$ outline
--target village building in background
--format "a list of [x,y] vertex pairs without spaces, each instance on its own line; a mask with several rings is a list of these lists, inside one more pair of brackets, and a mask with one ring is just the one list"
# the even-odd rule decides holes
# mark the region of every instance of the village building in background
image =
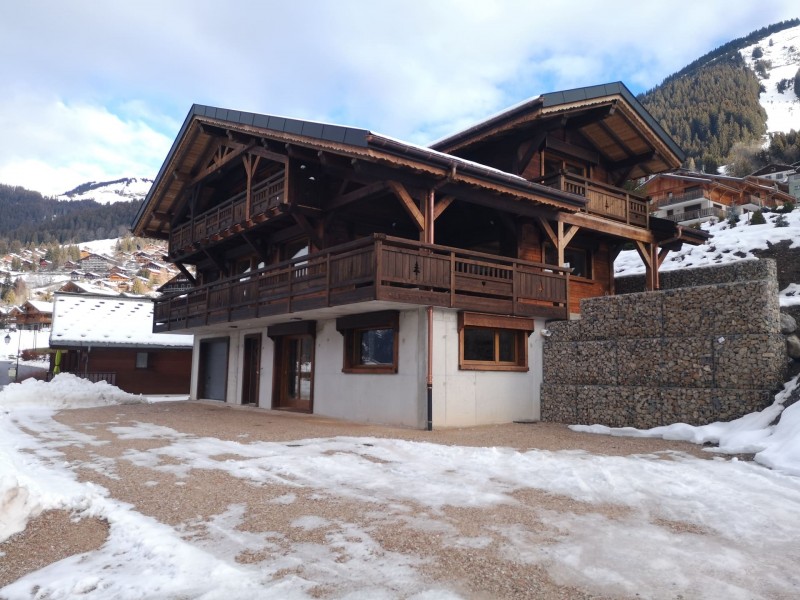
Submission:
[[151,299],[82,293],[72,294],[59,292],[55,295],[52,327],[50,335],[50,374],[68,372],[93,381],[104,380],[130,393],[153,394],[189,394],[193,339],[191,335],[159,334],[152,332],[153,303]]
[[743,178],[694,172],[682,169],[671,173],[661,173],[647,179],[641,188],[650,200],[650,206],[654,216],[674,221],[683,225],[691,225],[713,220],[727,219],[732,214],[782,207],[786,202],[794,202],[795,198],[789,194],[788,185],[774,180],[753,176]]

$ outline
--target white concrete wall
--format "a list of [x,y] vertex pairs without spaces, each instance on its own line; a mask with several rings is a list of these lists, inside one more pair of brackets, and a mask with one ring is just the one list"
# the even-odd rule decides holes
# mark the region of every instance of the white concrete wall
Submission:
[[[343,373],[343,337],[336,329],[334,319],[317,321],[313,398],[314,414],[356,421],[425,428],[427,420],[427,317],[425,307],[400,312],[398,374],[363,374]],[[521,419],[540,419],[539,393],[542,380],[542,337],[540,333],[545,327],[544,320],[535,319],[535,331],[528,339],[528,372],[459,371],[459,347],[456,311],[436,308],[434,312],[433,358],[433,427],[463,427],[508,422]],[[230,353],[228,365],[227,403],[241,404],[244,336],[253,333],[262,333],[259,406],[271,409],[273,383],[274,343],[266,334],[266,328],[224,332],[230,336]],[[220,337],[220,333],[195,337],[192,367],[191,397],[197,400],[199,358],[199,345],[202,339]]]
[[433,372],[433,427],[465,427],[498,423],[506,423],[522,419],[540,419],[539,393],[542,380],[542,342],[541,330],[545,328],[543,319],[535,319],[535,331],[528,339],[528,359],[529,371],[523,372],[459,370],[459,347],[456,311],[438,309],[434,310]]
[[421,397],[420,379],[424,391],[425,372],[419,373],[419,355],[425,353],[420,351],[419,326],[420,310],[400,311],[399,326],[398,374],[367,374],[343,373],[343,337],[336,329],[335,320],[318,321],[315,352],[314,391],[314,414],[359,421],[422,428],[424,424],[425,414],[424,397]]

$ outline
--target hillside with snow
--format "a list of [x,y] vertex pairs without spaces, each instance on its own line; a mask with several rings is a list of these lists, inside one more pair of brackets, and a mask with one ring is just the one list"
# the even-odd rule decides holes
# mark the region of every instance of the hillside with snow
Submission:
[[[743,260],[753,260],[757,258],[754,251],[767,250],[773,245],[786,241],[790,242],[790,248],[800,248],[800,207],[787,214],[765,213],[766,224],[752,225],[748,222],[752,215],[748,213],[739,216],[737,224],[734,228],[726,221],[702,223],[702,229],[709,232],[711,236],[707,243],[697,246],[684,245],[679,251],[670,252],[659,270],[663,272],[677,269],[713,266]],[[614,264],[616,276],[635,275],[643,274],[646,270],[636,250],[627,250],[620,253]],[[781,292],[781,306],[800,305],[800,280],[784,286]],[[786,222],[786,226],[777,226],[782,222]],[[782,215],[786,221],[780,220]]]
[[57,197],[60,201],[93,200],[100,204],[111,204],[117,202],[135,200],[143,200],[149,191],[153,181],[146,178],[124,178],[114,181],[85,183]]
[[[800,100],[795,93],[793,83],[800,66],[800,25],[785,30],[770,34],[757,42],[740,50],[740,54],[750,68],[753,69],[765,91],[760,94],[759,99],[767,114],[767,132],[788,132],[793,129],[800,130]],[[755,49],[759,47],[763,55],[759,58],[754,58]],[[756,69],[757,61],[761,61],[764,70]],[[781,92],[778,86],[783,80],[785,89]],[[786,88],[786,80],[791,82]]]

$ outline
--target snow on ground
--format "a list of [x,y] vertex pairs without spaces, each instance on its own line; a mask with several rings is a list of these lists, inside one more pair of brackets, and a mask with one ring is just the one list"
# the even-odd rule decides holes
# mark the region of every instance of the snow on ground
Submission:
[[702,426],[695,426],[679,423],[642,430],[630,427],[612,428],[601,425],[571,425],[570,429],[576,431],[621,436],[661,438],[667,440],[678,440],[701,444],[712,443],[716,445],[706,450],[726,454],[755,454],[754,461],[791,475],[800,476],[800,401],[783,408],[792,393],[800,396],[800,376],[795,376],[776,397],[773,404],[759,412],[749,414],[730,422],[716,422]]
[[[449,446],[389,439],[345,437],[298,440],[294,443],[242,442],[195,436],[143,422],[110,428],[120,439],[149,440],[126,454],[131,463],[187,478],[193,469],[216,470],[260,487],[278,483],[313,491],[319,498],[363,503],[364,511],[381,511],[384,521],[404,528],[411,521],[452,547],[482,547],[489,539],[460,536],[447,519],[447,509],[465,507],[487,509],[516,502],[513,493],[528,489],[563,495],[599,508],[578,512],[542,508],[531,523],[510,524],[498,530],[504,541],[500,552],[520,568],[541,567],[559,584],[576,585],[608,597],[796,598],[800,582],[795,566],[800,558],[800,479],[739,460],[704,460],[679,453],[630,456],[599,456],[576,450],[558,452]],[[384,550],[362,526],[312,514],[296,520],[294,527],[325,532],[322,543],[289,543],[278,533],[256,533],[241,529],[246,509],[232,498],[225,512],[175,528],[138,513],[131,505],[113,499],[101,485],[80,482],[58,449],[71,444],[90,446],[108,443],[55,422],[51,409],[23,407],[37,402],[22,384],[0,392],[0,541],[24,527],[26,520],[51,507],[108,520],[110,537],[99,550],[65,559],[28,575],[0,590],[2,598],[54,598],[260,598],[311,598],[320,588],[343,598],[413,598],[417,600],[452,599],[462,597],[424,578],[422,557]],[[104,393],[84,388],[81,395],[69,395],[83,384],[62,376],[37,390],[34,397],[63,407],[110,400]],[[548,527],[548,544],[533,543],[530,527]],[[243,552],[269,557],[258,564],[241,564],[234,559]],[[206,525],[208,536],[192,536],[190,528]],[[291,492],[275,500],[282,505],[297,501]],[[623,508],[608,517],[600,508],[611,506]]]
[[105,239],[83,242],[78,245],[81,250],[85,250],[95,254],[110,256],[114,256],[119,238],[113,238],[109,239]]
[[[760,95],[759,100],[767,113],[767,132],[788,132],[793,129],[797,130],[800,122],[800,101],[793,91],[793,81],[800,65],[800,25],[770,35],[757,43],[744,48],[740,53],[750,68],[754,70],[756,60],[751,56],[755,47],[759,46],[763,52],[761,60],[772,64],[767,71],[768,78],[764,79],[759,76],[759,80],[766,90]],[[777,91],[778,82],[787,78],[792,82],[782,94]]]
[[[706,243],[698,246],[684,245],[680,251],[670,252],[660,269],[661,272],[677,269],[711,266],[743,260],[756,258],[751,250],[768,249],[768,243],[774,244],[786,240],[790,240],[792,249],[800,246],[800,208],[784,215],[789,226],[776,228],[775,224],[781,215],[773,212],[764,215],[767,222],[762,225],[749,225],[750,214],[739,215],[737,227],[731,227],[726,220],[711,225],[711,221],[702,224],[702,228],[713,235]],[[622,251],[615,262],[615,272],[616,276],[642,274],[646,271],[638,253],[634,250]]]

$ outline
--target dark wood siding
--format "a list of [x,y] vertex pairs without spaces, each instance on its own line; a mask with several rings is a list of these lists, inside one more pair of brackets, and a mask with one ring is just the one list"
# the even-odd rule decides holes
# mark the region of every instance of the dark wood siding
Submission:
[[[71,372],[79,375],[84,372],[95,373],[99,372],[116,374],[116,386],[127,392],[137,394],[189,394],[190,388],[192,353],[191,349],[164,349],[152,350],[93,348],[88,355],[88,361],[81,359],[81,350],[70,350],[63,355],[61,368],[62,372]],[[148,352],[147,368],[136,368],[136,360],[137,352]]]

